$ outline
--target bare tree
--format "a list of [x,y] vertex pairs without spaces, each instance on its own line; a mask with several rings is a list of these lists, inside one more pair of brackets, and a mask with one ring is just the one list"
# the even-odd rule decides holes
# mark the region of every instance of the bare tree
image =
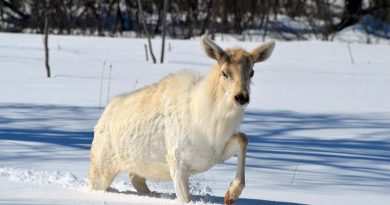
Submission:
[[160,63],[163,63],[164,61],[165,44],[165,40],[166,26],[166,15],[168,7],[168,0],[164,0],[163,12],[162,16],[163,14],[162,25],[162,43],[161,54]]
[[144,17],[141,1],[139,0],[137,0],[139,11],[139,15],[141,22],[142,22],[145,34],[147,37],[148,41],[149,51],[150,53],[154,64],[156,63],[156,59],[153,52],[152,47],[151,41],[150,34],[147,27]]

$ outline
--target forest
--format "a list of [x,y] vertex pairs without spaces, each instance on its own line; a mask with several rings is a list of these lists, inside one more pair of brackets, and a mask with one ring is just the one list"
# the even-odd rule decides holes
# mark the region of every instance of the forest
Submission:
[[179,39],[188,39],[192,37],[207,34],[213,39],[216,33],[230,34],[235,35],[242,40],[249,39],[256,36],[264,38],[270,36],[275,39],[292,40],[304,40],[308,39],[327,40],[332,40],[336,34],[344,29],[352,26],[368,35],[390,39],[390,0],[260,0],[148,0],[53,0],[47,1],[43,0],[0,0],[0,31],[9,32],[44,33],[46,15],[48,22],[49,34],[61,34],[109,36],[121,36],[142,37],[149,33],[152,37],[162,34],[163,29],[170,38]]

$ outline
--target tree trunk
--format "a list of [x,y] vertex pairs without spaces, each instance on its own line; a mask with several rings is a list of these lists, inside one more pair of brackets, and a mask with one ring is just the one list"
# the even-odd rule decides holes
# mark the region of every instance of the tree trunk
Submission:
[[343,29],[356,23],[359,21],[362,13],[362,5],[363,1],[361,0],[345,0],[345,4],[343,14],[340,22],[334,26],[332,30],[337,32],[343,30]]
[[[4,14],[3,7],[4,9],[3,2],[4,1],[0,1],[0,21],[3,22],[4,22],[4,15],[3,17]],[[0,28],[2,30],[7,28]]]
[[241,26],[242,18],[242,9],[240,5],[242,4],[241,2],[237,1],[236,0],[236,4],[234,8],[234,26],[235,32],[236,34],[240,34],[241,36],[242,32],[242,28]]
[[213,0],[209,0],[207,4],[207,8],[206,11],[207,13],[205,19],[203,21],[202,28],[200,32],[200,35],[202,35],[207,31],[205,30],[209,27],[211,15],[212,10]]
[[185,33],[184,39],[190,39],[193,34],[193,23],[192,25],[193,19],[193,13],[192,8],[189,2],[187,13],[187,18],[185,23],[185,27],[187,27],[187,30],[188,28],[186,35]]
[[160,33],[159,28],[161,22],[161,18],[163,18],[162,14],[161,7],[160,8],[156,3],[156,7],[158,7],[157,10],[158,8],[158,17],[157,22],[153,31],[154,35],[158,34]]
[[[10,2],[2,0],[1,3],[2,1],[2,7],[4,7],[4,6],[8,8],[18,15],[22,21],[23,20],[24,22],[28,22],[26,21],[28,20],[30,16],[29,15],[22,12],[15,6],[15,2]],[[14,17],[17,19],[20,19],[16,17]]]
[[218,3],[215,1],[213,1],[212,4],[210,20],[209,27],[209,31],[211,40],[215,40],[215,18],[217,9],[216,9],[218,5],[215,5]]
[[[228,16],[227,6],[226,5],[222,5],[221,12],[222,23],[221,21],[222,30],[219,32],[224,33],[229,33],[229,29],[230,29],[229,25]],[[216,12],[217,9],[215,8],[216,9],[212,12]]]
[[160,63],[163,63],[164,61],[165,44],[165,40],[166,26],[166,16],[168,5],[168,0],[164,0],[163,12],[162,21],[162,43],[161,54]]
[[150,53],[154,64],[156,63],[156,59],[153,52],[152,47],[150,36],[150,34],[146,25],[146,24],[143,13],[142,5],[140,0],[137,0],[138,5],[139,9],[139,16],[141,20],[144,30],[145,34],[147,37],[148,41],[149,51]]
[[99,11],[101,7],[101,3],[100,1],[96,4],[98,5],[92,4],[90,4],[90,7],[92,11],[94,16],[95,16],[96,24],[98,35],[99,36],[103,36],[103,26],[102,15],[101,17],[98,11],[98,9]]
[[137,8],[137,3],[133,4],[134,2],[131,0],[127,0],[126,3],[128,18],[129,22],[133,22],[134,23],[134,27],[133,29],[136,33],[136,37],[140,37],[141,35],[142,29],[139,20],[139,12]]
[[112,31],[112,35],[114,35],[119,29],[119,31],[121,35],[124,29],[123,28],[123,18],[122,13],[120,7],[120,0],[117,0],[117,7],[115,23],[114,29]]
[[269,6],[270,6],[268,2],[267,3],[265,7],[264,7],[266,11],[265,12],[265,20],[264,31],[262,40],[265,41],[265,39],[267,35],[269,23],[269,17],[270,11]]
[[45,9],[44,28],[44,39],[45,57],[45,64],[47,76],[49,79],[51,76],[51,75],[49,63],[49,56],[48,39],[48,32],[49,28],[48,21],[48,14],[49,10],[47,6]]

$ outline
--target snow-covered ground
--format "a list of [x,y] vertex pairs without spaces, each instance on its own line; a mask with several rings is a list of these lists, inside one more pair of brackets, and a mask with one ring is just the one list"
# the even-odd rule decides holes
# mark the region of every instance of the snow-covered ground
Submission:
[[[296,204],[390,204],[390,45],[376,45],[350,44],[354,63],[350,60],[347,43],[307,42],[277,42],[273,56],[266,62],[256,66],[250,104],[241,127],[242,131],[249,135],[249,146],[247,162],[246,186],[237,204],[275,204],[279,205]],[[184,69],[193,69],[205,74],[213,63],[203,52],[198,41],[168,40],[172,51],[166,52],[166,64],[154,64],[145,61],[144,47],[145,39],[50,36],[52,79],[45,78],[42,36],[36,35],[0,33],[0,204],[176,204],[172,184],[168,182],[148,183],[154,192],[149,196],[138,196],[124,174],[118,176],[109,192],[88,191],[86,179],[89,160],[89,149],[93,134],[93,128],[108,98],[157,81],[167,74]],[[235,174],[235,156],[224,164],[218,165],[209,171],[191,178],[191,191],[195,204],[223,203],[223,196]],[[217,42],[225,48],[239,45],[248,49],[254,48],[258,42]],[[160,40],[154,40],[155,54],[159,57]],[[104,79],[100,84],[104,66]],[[110,82],[110,64],[112,77]]]

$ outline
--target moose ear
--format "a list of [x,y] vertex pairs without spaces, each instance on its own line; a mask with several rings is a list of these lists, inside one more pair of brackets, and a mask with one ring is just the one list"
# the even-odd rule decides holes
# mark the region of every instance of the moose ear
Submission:
[[253,59],[255,63],[264,61],[270,57],[273,51],[275,46],[275,42],[273,41],[269,42],[267,42],[256,48],[251,51],[251,54]]
[[205,36],[201,36],[201,41],[203,48],[208,56],[213,59],[217,60],[220,64],[224,63],[226,61],[227,57],[226,53],[216,44]]

